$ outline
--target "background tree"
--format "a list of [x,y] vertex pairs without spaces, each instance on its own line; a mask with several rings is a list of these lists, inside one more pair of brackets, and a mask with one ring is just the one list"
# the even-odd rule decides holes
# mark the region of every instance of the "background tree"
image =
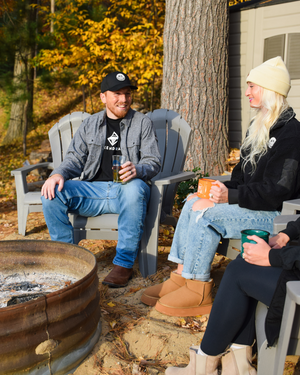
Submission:
[[[27,128],[32,124],[33,102],[33,67],[30,62],[34,56],[36,43],[36,10],[32,5],[36,4],[36,0],[15,0],[17,1],[4,2],[1,15],[2,21],[1,29],[3,37],[4,45],[2,45],[2,50],[12,50],[14,54],[14,69],[10,76],[12,105],[11,109],[9,125],[3,144],[10,144],[17,138],[23,135],[23,141],[24,155],[26,152],[26,136]],[[11,55],[11,52],[5,55],[5,57]],[[8,73],[5,78],[10,78]]]
[[196,0],[192,1],[186,0],[166,0],[166,10],[164,30],[164,53],[163,82],[161,98],[161,107],[169,108],[181,114],[184,119],[189,123],[193,130],[190,148],[185,167],[190,170],[200,166],[202,172],[212,175],[217,175],[223,172],[226,159],[228,155],[228,31],[229,24],[227,0]]
[[162,41],[165,5],[163,0],[111,0],[107,9],[102,6],[103,12],[97,19],[91,18],[89,14],[80,8],[84,5],[84,0],[76,0],[66,6],[65,1],[56,0],[56,12],[53,16],[54,28],[55,48],[43,49],[40,54],[39,61],[41,66],[50,70],[60,70],[73,69],[77,74],[77,84],[89,87],[98,87],[103,77],[108,73],[114,70],[121,70],[128,74],[142,89],[142,98],[146,110],[153,109],[155,94],[159,92],[161,82],[163,50]]

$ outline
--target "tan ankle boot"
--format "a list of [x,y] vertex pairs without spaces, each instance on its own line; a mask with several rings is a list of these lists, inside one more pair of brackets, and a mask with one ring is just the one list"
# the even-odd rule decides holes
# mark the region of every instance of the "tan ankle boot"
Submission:
[[190,361],[188,365],[184,368],[170,367],[165,371],[165,375],[217,375],[218,373],[217,368],[220,361],[221,355],[217,356],[205,356],[197,354],[199,346],[191,346],[190,349]]
[[155,306],[156,310],[164,314],[171,316],[180,316],[180,317],[201,315],[210,313],[212,306],[212,296],[213,280],[211,279],[210,281],[206,282],[198,280],[187,280],[184,286],[177,290],[168,294],[163,297],[159,299]]
[[243,348],[230,348],[226,354],[222,358],[222,375],[256,375],[257,373],[255,369],[252,365],[252,346],[243,346],[239,344],[237,344]]
[[186,279],[184,278],[180,275],[174,272],[171,272],[170,277],[171,278],[162,283],[150,287],[145,290],[141,298],[141,301],[145,304],[151,306],[155,306],[156,302],[162,297],[169,293],[174,291],[182,287],[185,283]]

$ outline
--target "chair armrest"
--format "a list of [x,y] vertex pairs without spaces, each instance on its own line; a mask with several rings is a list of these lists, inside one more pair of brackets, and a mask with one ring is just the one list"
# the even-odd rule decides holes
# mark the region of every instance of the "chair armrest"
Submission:
[[193,172],[183,172],[173,176],[169,176],[164,178],[153,181],[152,180],[152,184],[159,186],[161,186],[168,185],[173,183],[177,183],[191,179],[195,178],[196,176],[197,175]]
[[22,167],[11,171],[11,175],[13,176],[22,175],[26,175],[31,171],[35,169],[42,168],[46,168],[53,169],[53,163],[51,162],[42,162],[44,163],[39,163]]
[[203,177],[206,178],[214,180],[217,180],[221,182],[229,181],[231,179],[231,175],[220,175],[218,176],[213,176]]
[[293,199],[295,200],[284,201],[281,213],[283,215],[292,215],[296,214],[299,209],[300,212],[300,199]]
[[280,215],[276,216],[273,222],[273,233],[276,234],[285,229],[286,229],[287,225],[290,221],[296,221],[299,217],[300,215]]
[[11,175],[15,177],[15,181],[17,194],[18,197],[23,196],[23,194],[27,194],[29,190],[26,178],[27,174],[31,171],[40,168],[46,168],[53,169],[53,163],[51,162],[42,162],[44,163],[39,163],[32,165],[24,166],[15,170],[11,170]]
[[291,299],[293,301],[297,304],[300,305],[300,280],[295,280],[297,281],[288,281],[286,285],[287,285],[287,293]]
[[148,205],[148,212],[146,217],[147,223],[148,228],[153,228],[156,222],[156,227],[158,228],[160,220],[161,213],[161,209],[163,198],[165,186],[194,178],[195,178],[195,172],[183,172],[172,176],[170,176],[153,181],[152,181],[150,201]]

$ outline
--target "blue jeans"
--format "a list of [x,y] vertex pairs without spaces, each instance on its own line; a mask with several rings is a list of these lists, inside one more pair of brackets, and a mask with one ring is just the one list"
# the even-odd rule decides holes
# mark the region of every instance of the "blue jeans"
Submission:
[[273,220],[280,213],[277,211],[256,211],[242,208],[237,205],[221,204],[217,204],[205,211],[193,211],[192,207],[194,202],[199,198],[193,198],[185,203],[178,222],[174,236],[170,253],[167,259],[179,264],[183,264],[183,269],[182,276],[188,279],[196,279],[204,281],[208,281],[210,277],[211,264],[220,241],[221,237],[239,239],[241,238],[241,231],[245,229],[258,229],[265,230],[273,234]]
[[70,180],[65,181],[64,186],[61,192],[56,189],[56,195],[54,199],[50,200],[42,197],[43,209],[45,219],[52,240],[73,243],[74,241],[74,231],[68,217],[68,213],[72,213],[87,217],[90,217],[108,213],[119,214],[118,223],[118,241],[116,249],[116,255],[113,261],[114,264],[127,268],[132,268],[138,252],[140,240],[142,235],[147,208],[150,196],[150,187],[143,181],[139,179],[134,179],[125,184],[109,182],[95,181],[94,182]]

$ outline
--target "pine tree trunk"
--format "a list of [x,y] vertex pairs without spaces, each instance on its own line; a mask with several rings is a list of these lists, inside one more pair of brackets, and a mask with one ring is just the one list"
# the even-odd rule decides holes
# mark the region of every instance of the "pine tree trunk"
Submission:
[[185,168],[189,170],[200,166],[201,172],[216,175],[224,171],[225,162],[228,155],[228,30],[229,26],[227,0],[166,0],[166,14],[164,32],[164,56],[163,83],[161,99],[161,107],[171,109],[179,113],[189,124],[193,130],[190,147],[186,161]]

